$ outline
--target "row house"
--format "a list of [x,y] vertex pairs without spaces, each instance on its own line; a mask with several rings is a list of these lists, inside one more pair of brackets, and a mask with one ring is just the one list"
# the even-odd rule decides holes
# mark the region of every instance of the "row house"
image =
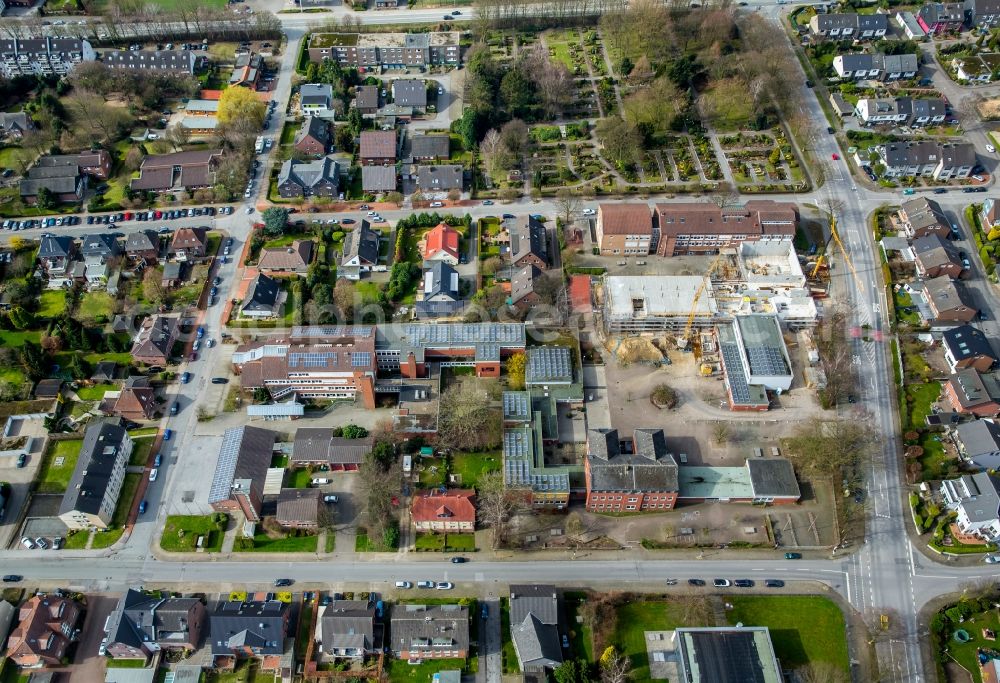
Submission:
[[187,50],[134,51],[130,50],[105,51],[101,57],[104,64],[110,67],[136,71],[194,75],[198,59],[193,51]]
[[835,39],[872,40],[884,37],[888,29],[888,15],[878,13],[865,15],[854,13],[818,13],[811,18],[809,24],[810,32],[815,36],[829,37]]
[[67,75],[78,63],[94,61],[98,56],[89,42],[79,38],[68,38],[46,37],[42,38],[10,39],[0,40],[0,68],[4,77],[9,79],[18,76],[58,76]]
[[943,99],[914,99],[907,97],[895,98],[861,98],[855,107],[854,113],[858,120],[865,125],[896,125],[924,127],[943,123],[946,117],[947,106]]
[[930,140],[889,143],[876,147],[876,151],[885,169],[882,176],[889,178],[912,176],[930,177],[939,181],[968,178],[977,162],[974,146],[970,143],[947,143]]
[[1000,0],[966,0],[965,7],[966,22],[971,27],[988,29],[1000,25]]
[[348,33],[314,33],[310,37],[307,49],[310,61],[319,63],[326,59],[332,59],[342,66],[352,66],[363,70],[376,68],[391,69],[436,66],[457,65],[461,63],[460,32],[431,32],[410,34],[398,33],[364,34]]
[[960,31],[965,20],[965,6],[961,3],[949,3],[929,2],[922,6],[916,16],[918,23],[925,32],[930,35],[940,35],[946,33],[955,33]]
[[919,70],[919,57],[915,54],[887,55],[880,53],[854,53],[834,56],[833,67],[838,77],[859,80],[869,80],[890,81],[914,78]]

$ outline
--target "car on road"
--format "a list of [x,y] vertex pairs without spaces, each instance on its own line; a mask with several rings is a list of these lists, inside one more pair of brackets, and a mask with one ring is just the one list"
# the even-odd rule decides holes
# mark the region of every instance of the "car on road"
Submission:
[[101,642],[99,646],[98,653],[99,656],[105,656],[107,652],[107,647],[109,639],[109,636],[105,636]]
[[274,580],[273,585],[276,587],[288,587],[293,585],[294,581],[289,578],[279,578]]
[[987,152],[991,153],[995,153],[996,151],[995,147],[991,144],[987,144],[985,148],[986,148]]
[[342,224],[347,225],[355,224],[356,220],[349,218],[343,218],[341,222]]
[[150,470],[149,475],[149,482],[155,482],[157,478],[158,474],[158,468],[155,468],[155,467]]
[[838,160],[840,159],[839,154],[833,152],[831,156],[833,160]]
[[717,578],[713,580],[713,586],[718,588],[719,587],[729,587],[732,583],[727,579]]
[[395,586],[397,588],[404,589],[408,589],[412,588],[412,583],[408,581],[395,581]]
[[562,648],[565,649],[569,649],[570,645],[568,637],[568,635],[564,634],[563,634],[561,638]]
[[688,584],[693,586],[700,587],[705,586],[706,582],[701,579],[689,579]]
[[141,515],[145,514],[147,507],[147,501],[143,499],[140,504],[138,509],[138,513]]
[[985,563],[990,564],[996,564],[1000,563],[1000,556],[996,555],[987,555],[984,559]]
[[170,429],[165,429],[164,432],[163,440],[166,441],[170,441],[172,437],[172,430]]
[[582,214],[586,216],[595,215],[596,215],[596,210],[592,208],[585,208],[587,209],[583,209]]
[[767,579],[764,583],[765,587],[774,588],[781,588],[785,586],[785,582],[781,580],[773,579]]
[[180,378],[180,382],[183,384],[186,384],[190,382],[191,376],[192,375],[188,372],[183,372]]
[[441,582],[434,587],[438,590],[450,590],[454,588],[454,584],[450,582]]
[[943,194],[947,192],[947,188],[935,188],[933,191],[934,194]]
[[483,620],[487,620],[489,615],[489,611],[488,604],[484,602],[481,607],[481,617]]
[[736,587],[749,588],[754,586],[754,581],[747,579],[738,579],[733,582]]
[[160,467],[162,462],[162,455],[161,453],[157,453],[154,458],[154,467]]
[[180,403],[175,401],[171,406],[170,410],[170,414],[173,415],[177,415],[179,411],[180,407]]
[[337,495],[329,494],[324,496],[323,500],[327,503],[338,503],[339,499]]
[[435,587],[435,582],[427,580],[417,581],[417,588],[423,588],[427,589]]
[[21,452],[18,456],[16,463],[16,468],[23,468],[26,466],[27,458],[27,454]]
[[19,582],[23,580],[23,576],[15,574],[7,574],[2,577],[2,581],[6,583],[14,583]]
[[785,559],[792,560],[801,559],[802,557],[801,553],[795,552],[787,552],[783,554]]
[[835,134],[835,129],[832,127],[828,126],[827,129],[828,134]]
[[196,335],[199,340],[204,336],[205,332],[205,330],[203,326],[199,326],[197,329],[197,333]]
[[463,557],[457,557],[457,556],[451,558],[451,562],[455,564],[459,564],[464,563],[468,561],[467,558]]
[[211,381],[211,383],[216,384],[226,384],[230,381],[226,378],[222,377],[213,377]]
[[481,203],[485,206],[490,206],[494,205],[494,202],[491,200],[485,200]]

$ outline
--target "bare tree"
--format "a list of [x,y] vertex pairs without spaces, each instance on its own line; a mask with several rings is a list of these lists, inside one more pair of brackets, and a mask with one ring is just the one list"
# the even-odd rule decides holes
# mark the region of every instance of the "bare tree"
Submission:
[[459,383],[449,387],[442,393],[438,436],[442,444],[452,448],[481,450],[498,446],[501,440],[500,413],[496,384],[475,378],[465,377]]
[[582,202],[580,197],[572,192],[569,188],[560,188],[556,196],[556,205],[563,223],[564,228],[570,225],[574,217],[580,210],[582,206]]
[[507,153],[500,136],[496,129],[490,129],[486,134],[483,140],[480,144],[480,152],[487,174],[495,181],[499,178],[502,172],[507,167]]
[[715,204],[721,209],[738,203],[740,197],[739,193],[731,183],[725,182],[720,182],[714,192],[708,195],[708,199]]
[[483,523],[491,529],[491,540],[493,549],[500,549],[507,539],[509,522],[519,505],[515,492],[507,488],[502,471],[497,471],[480,476],[477,491],[477,499],[479,507],[479,516]]
[[600,658],[600,673],[602,683],[625,683],[628,678],[628,674],[630,667],[630,660],[617,651],[614,646],[610,646],[605,649]]
[[796,670],[797,677],[800,683],[849,683],[850,679],[846,671],[832,662],[822,661],[813,661],[807,665]]
[[514,119],[504,124],[500,132],[500,136],[507,153],[510,155],[509,164],[518,166],[528,150],[529,140],[529,130],[527,124],[523,121],[519,119]]

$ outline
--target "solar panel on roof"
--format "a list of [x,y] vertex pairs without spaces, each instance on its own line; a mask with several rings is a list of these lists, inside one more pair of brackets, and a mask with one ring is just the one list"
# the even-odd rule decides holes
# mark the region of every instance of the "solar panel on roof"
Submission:
[[351,363],[352,367],[366,367],[371,364],[371,354],[368,352],[351,352]]
[[783,355],[779,349],[772,347],[766,347],[757,346],[753,347],[747,347],[746,351],[751,373],[755,375],[783,375],[787,373],[788,369]]

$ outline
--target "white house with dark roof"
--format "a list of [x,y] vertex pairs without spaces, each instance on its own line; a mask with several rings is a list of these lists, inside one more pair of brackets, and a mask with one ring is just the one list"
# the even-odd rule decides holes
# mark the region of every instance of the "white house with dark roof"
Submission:
[[330,115],[333,105],[333,95],[332,86],[328,84],[303,84],[300,88],[299,94],[300,98],[300,110],[303,115]]
[[957,513],[957,524],[962,533],[977,536],[987,541],[995,541],[1000,538],[1000,480],[985,471],[970,475],[964,475],[956,479],[941,481],[940,493],[947,508]]
[[563,663],[563,651],[561,647],[559,622],[560,610],[558,590],[553,585],[511,585],[510,590],[510,625],[511,637],[521,670],[526,673],[538,673],[546,669],[554,669]]
[[962,457],[971,462],[977,467],[987,470],[995,470],[1000,468],[1000,423],[990,419],[981,419],[959,424],[956,430],[955,437],[956,444]]

